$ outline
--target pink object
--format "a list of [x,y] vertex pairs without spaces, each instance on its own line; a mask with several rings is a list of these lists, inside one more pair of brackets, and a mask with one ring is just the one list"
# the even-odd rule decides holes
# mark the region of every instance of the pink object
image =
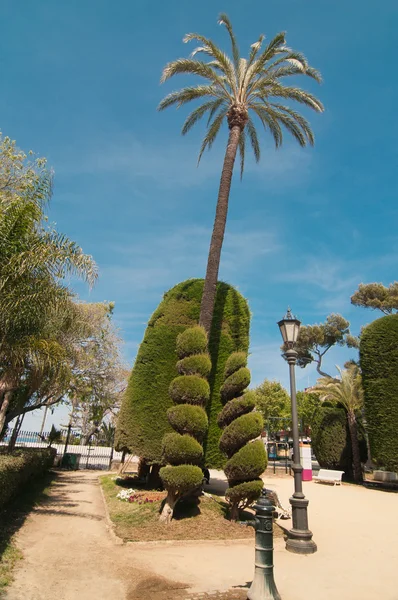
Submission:
[[312,455],[311,446],[308,444],[300,444],[300,462],[303,468],[302,475],[302,481],[312,481]]

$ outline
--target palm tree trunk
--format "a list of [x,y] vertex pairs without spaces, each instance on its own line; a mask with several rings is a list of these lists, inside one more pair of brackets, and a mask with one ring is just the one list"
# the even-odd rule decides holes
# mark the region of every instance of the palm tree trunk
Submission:
[[357,425],[355,413],[352,411],[348,411],[347,415],[350,434],[351,440],[353,460],[354,480],[358,483],[363,482],[362,470],[360,458],[359,444],[358,440]]
[[238,125],[234,125],[230,130],[221,177],[218,196],[216,211],[208,258],[206,274],[200,312],[199,324],[203,326],[209,336],[212,323],[221,252],[224,236],[227,217],[229,197],[234,165],[238,146],[241,129]]

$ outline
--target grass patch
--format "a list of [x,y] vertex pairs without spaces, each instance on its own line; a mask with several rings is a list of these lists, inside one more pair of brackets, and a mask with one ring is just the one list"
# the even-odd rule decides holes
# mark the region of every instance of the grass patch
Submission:
[[[137,491],[137,501],[131,503],[117,499],[117,494],[126,487],[125,481],[118,485],[111,474],[100,478],[110,518],[115,528],[115,533],[125,541],[194,540],[212,540],[243,539],[254,538],[254,529],[230,522],[227,518],[228,512],[228,504],[223,500],[216,496],[211,497],[203,496],[199,498],[199,504],[193,501],[180,503],[177,507],[173,521],[169,524],[159,523],[159,513],[162,499],[166,496],[166,492],[139,490],[138,486],[127,485]],[[253,518],[253,513],[246,511],[242,516],[242,520]],[[273,533],[280,537],[282,533],[281,529],[275,524]]]
[[48,495],[50,485],[56,475],[53,473],[46,473],[44,476],[37,480],[29,482],[24,491],[20,492],[18,496],[0,510],[0,598],[6,598],[6,588],[13,580],[13,570],[15,566],[23,557],[22,553],[18,548],[15,539],[16,532],[20,529],[29,513],[34,507],[45,499]]

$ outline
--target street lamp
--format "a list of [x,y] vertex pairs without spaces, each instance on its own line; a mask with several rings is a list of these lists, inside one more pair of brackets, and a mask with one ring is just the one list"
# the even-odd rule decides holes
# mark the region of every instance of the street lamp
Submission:
[[284,358],[289,363],[293,438],[293,463],[292,467],[294,475],[294,491],[293,495],[290,499],[290,503],[292,507],[292,516],[293,526],[288,535],[288,539],[286,543],[286,549],[292,552],[302,554],[310,554],[316,552],[317,548],[315,543],[312,539],[312,533],[308,528],[308,517],[307,512],[308,500],[306,499],[302,489],[302,467],[300,463],[298,423],[296,395],[295,372],[295,366],[298,354],[295,348],[299,333],[301,322],[293,316],[289,307],[284,318],[278,322],[284,345]]

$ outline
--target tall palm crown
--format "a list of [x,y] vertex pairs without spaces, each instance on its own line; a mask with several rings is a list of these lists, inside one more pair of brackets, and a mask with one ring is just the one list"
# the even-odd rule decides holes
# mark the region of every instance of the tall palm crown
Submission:
[[[314,136],[308,122],[300,113],[279,101],[295,101],[319,112],[323,111],[322,103],[312,94],[296,87],[283,84],[284,77],[306,75],[320,83],[321,77],[318,71],[310,67],[304,55],[287,47],[284,33],[280,33],[263,48],[264,34],[252,45],[248,58],[241,58],[235,36],[229,18],[222,13],[218,22],[227,28],[232,48],[232,59],[207,37],[193,33],[184,36],[184,43],[194,40],[200,43],[188,59],[179,59],[167,64],[163,71],[161,83],[178,74],[197,75],[205,80],[203,84],[185,88],[171,93],[162,100],[158,108],[162,110],[173,105],[179,107],[194,100],[205,99],[203,103],[192,111],[183,125],[182,134],[186,134],[202,117],[207,116],[207,131],[202,143],[199,155],[199,162],[205,149],[210,149],[225,121],[229,128],[229,136],[220,185],[214,230],[211,243],[201,310],[200,322],[209,332],[211,324],[221,251],[227,213],[229,193],[236,154],[239,147],[242,176],[244,167],[246,139],[247,135],[257,162],[260,158],[260,147],[257,131],[251,116],[256,116],[264,127],[273,137],[277,148],[283,142],[283,130],[287,131],[303,146],[314,143]],[[202,55],[209,60],[199,60],[196,55]]]

